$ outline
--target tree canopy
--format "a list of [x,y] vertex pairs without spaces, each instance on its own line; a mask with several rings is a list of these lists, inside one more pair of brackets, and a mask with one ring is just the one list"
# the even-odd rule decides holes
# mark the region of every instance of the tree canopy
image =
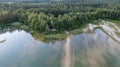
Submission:
[[51,3],[0,3],[0,24],[7,24],[15,22],[19,22],[23,24],[24,26],[21,27],[28,26],[29,28],[29,29],[34,31],[42,33],[42,32],[47,33],[51,32],[52,29],[56,29],[56,32],[67,30],[70,30],[78,28],[84,24],[88,23],[93,20],[102,19],[107,19],[120,20],[120,2],[116,2],[102,3],[89,3],[71,2],[55,2]]

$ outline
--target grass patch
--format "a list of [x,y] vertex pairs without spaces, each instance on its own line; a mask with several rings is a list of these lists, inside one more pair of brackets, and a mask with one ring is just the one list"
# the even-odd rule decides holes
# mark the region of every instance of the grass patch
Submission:
[[20,28],[28,31],[29,29],[30,28],[26,25],[21,25]]
[[66,34],[64,33],[61,33],[57,34],[53,34],[45,35],[47,39],[51,39],[58,40],[63,40],[66,36]]
[[23,24],[19,22],[14,22],[10,24],[13,26],[18,27],[19,27]]
[[80,27],[80,28],[69,31],[71,34],[79,34],[83,32],[83,27]]
[[115,23],[119,28],[120,26],[120,21],[116,20],[107,19],[104,21],[109,21]]
[[[100,19],[95,20],[91,21],[92,24],[99,25],[102,20]],[[90,22],[89,21],[89,23],[90,23]]]
[[115,32],[117,36],[120,36],[120,32]]
[[47,39],[45,35],[38,33],[33,33],[32,35],[36,40],[45,41]]

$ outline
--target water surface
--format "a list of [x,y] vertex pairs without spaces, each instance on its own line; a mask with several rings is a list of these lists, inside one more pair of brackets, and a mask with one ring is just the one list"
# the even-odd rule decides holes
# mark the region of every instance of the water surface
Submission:
[[68,36],[65,40],[59,41],[44,42],[40,41],[34,39],[31,34],[26,32],[23,30],[21,30],[15,29],[11,31],[8,29],[4,30],[4,32],[1,28],[0,35],[0,67],[120,67],[120,43],[105,32],[103,30],[99,29],[94,30],[94,32],[90,33],[85,33],[74,35],[68,35]]

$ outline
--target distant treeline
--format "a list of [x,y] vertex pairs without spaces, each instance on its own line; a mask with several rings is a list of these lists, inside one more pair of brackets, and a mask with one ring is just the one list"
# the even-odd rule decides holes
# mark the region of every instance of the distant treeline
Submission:
[[0,2],[20,2],[29,3],[33,3],[46,2],[113,2],[120,1],[120,0],[0,0]]
[[54,3],[0,3],[0,24],[7,24],[15,22],[23,23],[21,24],[28,26],[30,30],[37,32],[47,32],[47,33],[51,32],[52,29],[56,29],[57,31],[57,32],[66,30],[70,30],[78,28],[84,24],[88,23],[94,20],[101,19],[107,19],[120,20],[120,3],[112,2],[114,3],[85,3],[67,2],[58,2]]

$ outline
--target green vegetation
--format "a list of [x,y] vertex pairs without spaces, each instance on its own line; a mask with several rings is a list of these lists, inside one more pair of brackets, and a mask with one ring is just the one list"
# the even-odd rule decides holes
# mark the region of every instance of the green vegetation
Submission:
[[65,33],[62,33],[58,34],[52,34],[46,35],[46,38],[48,39],[52,39],[59,40],[57,39],[62,40],[66,37]]
[[47,38],[56,38],[54,39],[60,38],[65,38],[64,31],[69,31],[74,34],[79,33],[81,33],[82,29],[86,24],[90,23],[99,24],[97,23],[101,20],[99,19],[108,19],[115,20],[119,21],[120,19],[120,2],[96,3],[89,3],[71,2],[51,2],[49,3],[0,3],[0,25],[12,25],[16,27],[21,28],[27,31],[30,31],[32,34],[37,33],[43,34],[46,35]]
[[108,19],[105,20],[110,21],[111,21],[115,23],[117,27],[118,26],[119,28],[120,24],[120,21]]

